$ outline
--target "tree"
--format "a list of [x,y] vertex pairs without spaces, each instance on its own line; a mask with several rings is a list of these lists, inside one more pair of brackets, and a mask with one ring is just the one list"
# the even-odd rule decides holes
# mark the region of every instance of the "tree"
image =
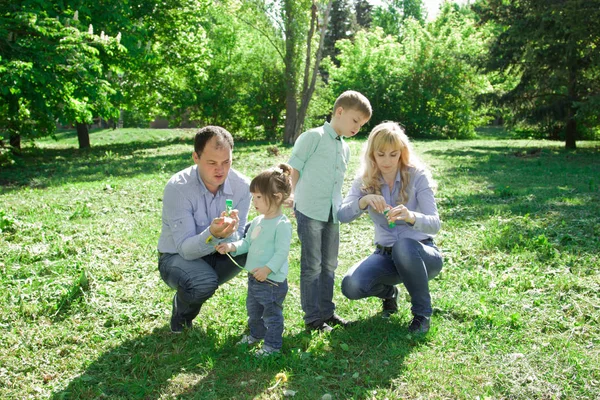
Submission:
[[497,32],[495,39],[490,43],[488,55],[482,62],[487,71],[499,71],[516,74],[519,78],[518,84],[504,95],[501,100],[512,106],[518,118],[522,118],[529,124],[545,128],[550,132],[564,131],[566,148],[576,149],[576,142],[583,128],[597,127],[600,123],[598,116],[600,112],[600,51],[600,2],[576,0],[522,0],[516,1],[486,0],[474,6],[483,24],[492,24]]
[[371,27],[372,19],[372,12],[373,6],[366,0],[355,0],[355,14],[356,22],[359,27],[367,29]]
[[348,0],[333,0],[328,26],[325,34],[323,55],[330,57],[337,66],[338,62],[336,57],[338,53],[335,45],[338,40],[350,38],[353,36],[352,28],[353,28],[351,8]]
[[373,18],[372,25],[383,29],[386,34],[398,37],[402,37],[402,29],[406,20],[412,18],[423,24],[425,20],[424,15],[423,0],[387,0],[383,5],[376,7],[373,13]]
[[116,118],[121,107],[150,108],[149,103],[165,107],[163,99],[177,98],[189,80],[202,80],[205,76],[204,32],[200,22],[209,0],[177,0],[133,1],[108,0],[100,2],[69,0],[58,2],[45,2],[27,0],[3,6],[0,27],[0,36],[9,40],[0,42],[0,85],[4,88],[0,100],[0,119],[6,135],[33,138],[54,133],[57,119],[76,124],[80,148],[89,147],[88,123],[95,117]]
[[[324,43],[324,39],[330,11],[332,6],[332,1],[329,1],[322,12],[323,16],[320,22],[319,35],[317,49],[313,52],[313,43],[319,22],[319,7],[314,0],[310,6],[310,12],[307,33],[303,22],[306,17],[306,8],[309,3],[305,1],[283,0],[283,17],[285,41],[285,55],[284,59],[285,69],[286,109],[286,118],[284,132],[284,143],[293,144],[302,131],[304,122],[313,92],[315,88],[319,66],[321,62]],[[304,53],[304,72],[300,75],[299,70],[301,66],[300,57]],[[303,37],[305,40],[306,48],[302,54],[300,47]]]
[[11,3],[8,13],[1,15],[0,36],[9,40],[0,42],[0,85],[2,89],[0,99],[0,119],[4,135],[10,136],[12,145],[19,149],[21,136],[33,138],[54,133],[56,119],[62,118],[77,121],[91,117],[94,110],[99,115],[110,116],[112,111],[109,99],[114,93],[109,81],[105,79],[101,61],[101,57],[109,57],[124,50],[117,37],[110,37],[104,34],[94,34],[92,26],[81,29],[74,14],[55,16],[52,11],[41,8],[38,2]]

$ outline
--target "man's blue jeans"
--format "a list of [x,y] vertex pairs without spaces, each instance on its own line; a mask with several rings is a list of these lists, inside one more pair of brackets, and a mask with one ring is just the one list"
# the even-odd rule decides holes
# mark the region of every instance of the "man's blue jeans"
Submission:
[[300,279],[302,308],[304,312],[304,322],[308,324],[324,321],[334,315],[335,307],[333,300],[333,295],[335,271],[338,264],[339,236],[339,223],[334,223],[331,214],[328,222],[319,221],[308,217],[296,210],[297,230],[301,245],[301,268]]
[[429,317],[432,313],[431,300],[428,281],[438,275],[442,268],[443,260],[440,252],[431,239],[420,242],[413,239],[404,238],[398,240],[393,246],[390,254],[378,248],[374,253],[353,266],[345,275],[342,282],[342,293],[351,300],[375,296],[384,299],[393,297],[393,285],[403,283],[411,297],[412,306],[411,310],[414,315],[420,315]]
[[281,349],[282,345],[282,336],[284,328],[283,305],[288,289],[287,279],[279,283],[275,286],[267,282],[258,282],[252,275],[248,275],[248,292],[246,302],[249,330],[252,337],[259,339],[265,339],[263,344],[277,350]]
[[[231,262],[228,256],[214,253],[195,260],[186,260],[178,254],[164,253],[159,258],[159,269],[161,277],[166,284],[173,289],[177,290],[177,301],[178,317],[191,322],[199,313],[202,305],[207,299],[211,297],[219,286],[236,276],[241,270]],[[233,258],[241,265],[245,265],[246,254]]]

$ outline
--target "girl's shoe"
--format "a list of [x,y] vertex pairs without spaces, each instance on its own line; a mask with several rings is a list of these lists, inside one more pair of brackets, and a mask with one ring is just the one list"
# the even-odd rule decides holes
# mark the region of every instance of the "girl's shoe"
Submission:
[[275,349],[265,344],[262,348],[256,351],[255,356],[258,358],[262,358],[281,353],[279,349]]
[[261,341],[261,339],[256,338],[251,335],[244,335],[241,339],[241,340],[237,342],[237,345],[247,344],[248,345],[253,345]]

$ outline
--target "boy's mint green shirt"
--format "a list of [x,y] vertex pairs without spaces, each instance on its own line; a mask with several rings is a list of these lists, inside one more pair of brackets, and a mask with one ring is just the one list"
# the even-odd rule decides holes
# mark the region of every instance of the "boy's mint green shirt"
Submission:
[[337,214],[342,202],[342,188],[344,181],[344,177],[350,157],[350,149],[343,137],[338,135],[327,121],[322,127],[311,129],[301,134],[295,143],[289,163],[295,169],[299,172],[300,176],[295,188],[294,198],[296,209],[307,217],[327,223],[331,208],[333,213],[333,222],[338,223]]
[[269,267],[272,272],[268,275],[268,279],[277,282],[282,282],[287,278],[289,268],[288,261],[288,257],[292,235],[292,225],[288,218],[283,214],[275,218],[265,219],[263,215],[256,217],[252,222],[244,239],[232,243],[237,249],[232,254],[237,255],[248,253],[244,268],[249,271],[265,266]]

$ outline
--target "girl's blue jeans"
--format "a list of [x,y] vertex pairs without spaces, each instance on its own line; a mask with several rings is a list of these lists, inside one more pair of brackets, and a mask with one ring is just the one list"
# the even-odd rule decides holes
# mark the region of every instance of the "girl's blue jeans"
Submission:
[[258,282],[252,275],[248,275],[248,291],[246,303],[250,335],[258,339],[264,339],[264,344],[276,350],[281,349],[282,345],[282,337],[284,328],[283,305],[288,289],[287,279],[282,282],[277,282],[278,287],[266,282]]
[[413,239],[401,238],[393,245],[390,252],[379,248],[372,254],[350,268],[342,280],[342,293],[351,300],[369,297],[378,297],[384,299],[391,298],[394,293],[393,286],[400,283],[404,284],[411,298],[412,306],[411,310],[414,315],[420,315],[429,317],[432,313],[431,299],[429,290],[428,281],[438,275],[442,268],[443,261],[441,253],[430,238],[421,242]]

